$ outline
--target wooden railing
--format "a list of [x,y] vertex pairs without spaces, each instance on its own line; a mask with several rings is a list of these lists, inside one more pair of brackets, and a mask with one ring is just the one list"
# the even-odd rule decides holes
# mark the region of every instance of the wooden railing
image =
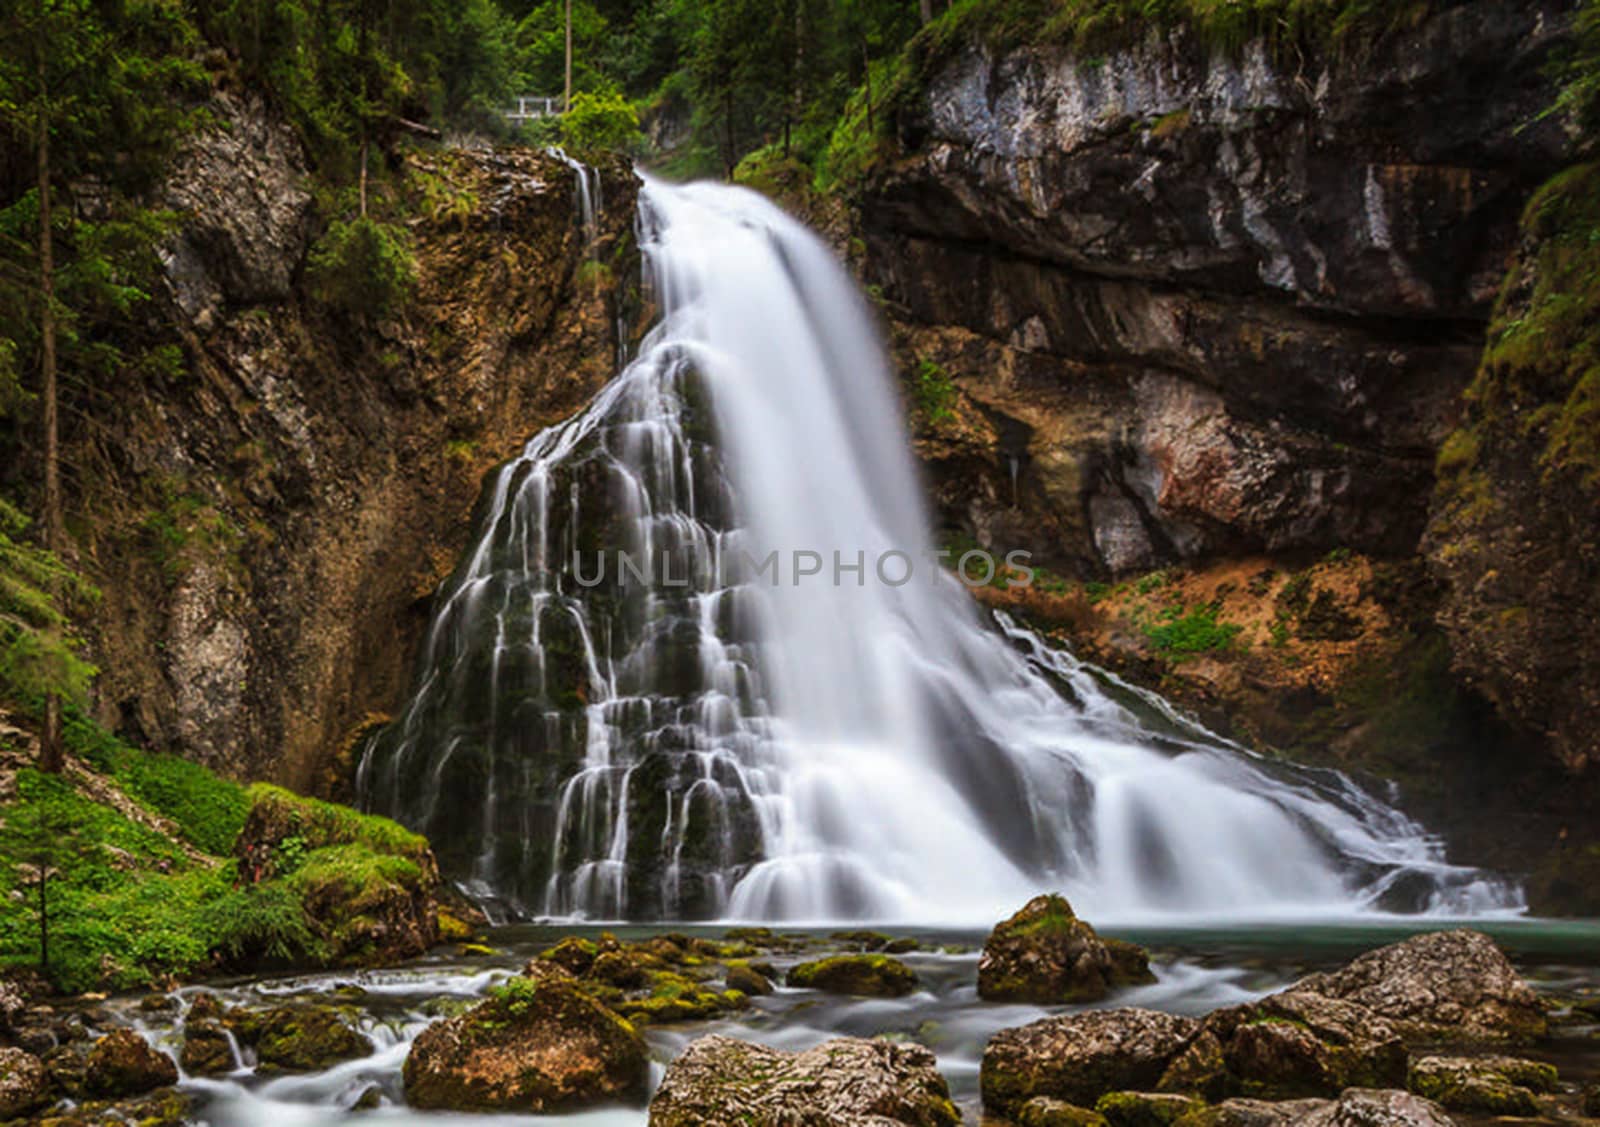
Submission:
[[501,111],[506,119],[514,124],[520,124],[548,117],[556,117],[562,114],[562,98],[528,95],[516,97],[515,104]]

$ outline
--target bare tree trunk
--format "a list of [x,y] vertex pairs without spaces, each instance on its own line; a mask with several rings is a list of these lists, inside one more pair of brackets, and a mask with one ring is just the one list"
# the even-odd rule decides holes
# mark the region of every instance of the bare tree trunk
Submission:
[[804,16],[805,0],[794,0],[794,50],[792,58],[791,106],[785,121],[784,154],[787,159],[791,154],[791,123],[800,121],[804,108]]
[[[49,94],[43,44],[40,45],[37,63],[40,102],[37,147],[37,185],[39,200],[39,239],[41,312],[40,316],[42,387],[41,393],[44,436],[44,528],[45,548],[56,553],[63,548],[63,509],[60,474],[59,409],[53,244],[53,216],[51,186]],[[63,762],[61,700],[52,686],[46,690],[44,728],[41,744],[40,769],[59,774]]]
[[565,9],[565,72],[563,106],[563,113],[570,112],[571,106],[573,79],[573,43],[572,0],[566,0]]
[[49,921],[47,895],[48,865],[41,865],[38,876],[38,897],[41,950],[40,961],[40,972],[48,979],[50,975],[49,942]]
[[368,214],[368,176],[369,144],[366,124],[363,120],[360,148],[359,191],[359,211],[361,218],[365,219]]
[[932,0],[920,0],[919,7],[920,21],[924,24],[931,22],[933,15],[933,5]]
[[874,135],[876,131],[870,68],[870,61],[866,39],[862,38],[861,47],[864,75],[864,90],[866,106],[866,113],[869,135]]

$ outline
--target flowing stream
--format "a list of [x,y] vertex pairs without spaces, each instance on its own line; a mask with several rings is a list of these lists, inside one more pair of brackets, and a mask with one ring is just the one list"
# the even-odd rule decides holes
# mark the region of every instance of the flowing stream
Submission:
[[541,433],[486,483],[473,546],[438,596],[407,707],[362,756],[361,801],[429,835],[446,869],[504,918],[879,920],[987,925],[1044,888],[1060,889],[1095,922],[1198,918],[1332,917],[1373,910],[1469,913],[1518,907],[1517,889],[1451,865],[1425,830],[1340,775],[1269,762],[1207,734],[1156,699],[1091,670],[1003,616],[988,620],[936,556],[903,418],[868,307],[819,239],[763,198],[737,187],[644,182],[637,227],[660,319],[631,363],[578,415]]
[[[196,1097],[195,1122],[216,1127],[302,1127],[375,1121],[429,1127],[543,1123],[568,1127],[644,1127],[646,1109],[620,1106],[554,1117],[428,1114],[404,1107],[401,1069],[412,1040],[429,1022],[464,1008],[557,936],[584,932],[582,928],[507,927],[490,936],[500,950],[489,956],[433,957],[402,968],[208,984],[204,988],[232,1006],[262,1007],[302,999],[354,1008],[373,1047],[371,1054],[313,1074],[259,1073],[246,1050],[231,1076],[183,1078],[181,1086]],[[967,1122],[978,1123],[978,1070],[984,1044],[995,1031],[1051,1013],[1083,1008],[984,1003],[975,996],[978,930],[917,929],[925,950],[902,956],[922,981],[917,993],[898,999],[849,998],[784,987],[717,1021],[643,1028],[652,1056],[652,1087],[670,1061],[694,1038],[714,1031],[787,1049],[803,1049],[839,1035],[887,1035],[917,1040],[932,1049]],[[1263,996],[1314,970],[1328,969],[1364,950],[1422,928],[1370,918],[1354,924],[1266,926],[1237,931],[1190,927],[1125,930],[1118,934],[1150,946],[1157,983],[1121,991],[1105,1005],[1132,1005],[1193,1015]],[[1565,995],[1600,993],[1595,923],[1517,920],[1487,925],[1537,988]],[[1581,1084],[1600,1077],[1600,1029],[1591,1024],[1564,1027],[1560,1038],[1534,1052],[1558,1065],[1565,1080]],[[147,1013],[133,997],[111,1002],[156,1045],[175,1053],[181,1041],[180,1012]],[[371,1091],[381,1106],[357,1113],[352,1106]],[[194,987],[178,993],[183,1010],[193,1001]],[[773,959],[783,969],[800,956]],[[641,929],[617,929],[626,939]]]

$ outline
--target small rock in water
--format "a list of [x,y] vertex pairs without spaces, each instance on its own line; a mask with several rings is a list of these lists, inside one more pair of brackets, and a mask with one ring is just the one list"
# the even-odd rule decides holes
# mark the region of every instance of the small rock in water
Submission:
[[788,972],[787,985],[832,993],[882,997],[897,997],[913,993],[918,983],[917,975],[900,960],[884,955],[842,955],[798,964]]
[[233,1069],[235,1062],[228,1034],[220,1025],[208,1019],[186,1021],[180,1059],[183,1070],[190,1075],[211,1076],[227,1073]]
[[904,1124],[916,1127],[957,1127],[961,1121],[930,1050],[915,1044],[853,1038],[836,1039],[796,1054],[726,1037],[713,1035],[697,1040],[670,1066],[650,1106],[649,1127],[744,1127],[751,1124]]
[[1189,1096],[1171,1093],[1131,1092],[1107,1093],[1097,1101],[1095,1109],[1111,1127],[1167,1127],[1188,1115],[1202,1113],[1207,1109],[1204,1101]]
[[1093,1001],[1106,997],[1113,987],[1154,981],[1144,949],[1122,941],[1102,939],[1091,925],[1076,917],[1068,900],[1058,895],[1040,895],[993,929],[986,942],[978,965],[978,993],[984,1000],[1052,1004]]
[[298,1072],[321,1071],[336,1063],[369,1055],[373,1048],[371,1041],[351,1025],[341,1011],[333,1007],[301,1003],[278,1007],[264,1013],[241,1016],[235,1025],[236,1033],[255,1047],[259,1064],[264,1068]]
[[113,1031],[95,1043],[87,1057],[84,1082],[86,1091],[92,1095],[107,1098],[134,1097],[178,1082],[177,1067],[171,1058],[153,1048],[137,1033],[127,1028]]
[[357,1112],[375,1110],[382,1106],[383,1096],[381,1088],[376,1085],[369,1085],[351,1106],[350,1111]]
[[734,963],[729,965],[725,979],[725,984],[728,989],[737,990],[747,995],[757,996],[772,994],[773,986],[768,980],[747,964]]

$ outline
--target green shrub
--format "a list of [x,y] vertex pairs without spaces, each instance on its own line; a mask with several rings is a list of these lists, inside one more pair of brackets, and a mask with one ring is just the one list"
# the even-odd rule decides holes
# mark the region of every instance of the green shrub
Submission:
[[28,517],[0,498],[0,696],[21,703],[55,693],[70,702],[83,702],[97,669],[81,657],[79,642],[67,622],[67,604],[73,600],[93,600],[99,593],[56,556],[20,539],[29,527]]
[[346,313],[379,318],[397,311],[407,303],[416,285],[416,265],[407,233],[397,225],[381,223],[367,216],[350,221],[335,221],[312,248],[308,258],[308,272],[314,294],[321,301]]
[[602,93],[578,93],[573,95],[570,109],[561,119],[561,135],[564,146],[575,156],[590,157],[605,153],[628,150],[641,139],[638,114],[632,104],[619,92],[609,91]]
[[1213,605],[1205,605],[1186,612],[1182,605],[1173,605],[1162,612],[1155,621],[1144,625],[1143,630],[1148,640],[1159,652],[1177,658],[1181,658],[1207,652],[1225,651],[1232,648],[1242,629],[1241,625],[1218,621],[1219,610]]
[[201,930],[209,936],[213,947],[224,959],[236,965],[249,965],[261,960],[285,963],[320,956],[320,944],[308,925],[301,899],[294,890],[282,883],[269,882],[242,888],[234,888],[210,903],[197,922]]
[[952,408],[956,392],[955,386],[948,373],[940,364],[928,358],[921,358],[914,374],[912,386],[914,405],[930,422],[935,424],[953,420],[955,416]]

